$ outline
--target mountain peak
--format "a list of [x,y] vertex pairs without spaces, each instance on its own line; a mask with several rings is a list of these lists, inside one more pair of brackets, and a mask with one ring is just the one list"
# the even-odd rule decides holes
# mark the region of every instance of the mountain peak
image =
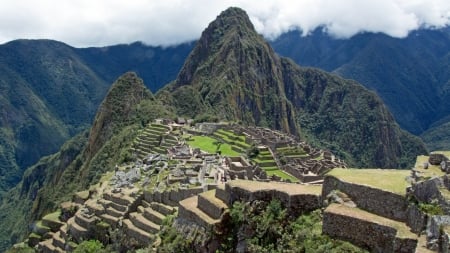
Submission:
[[261,47],[269,47],[262,37],[257,33],[246,12],[240,8],[234,7],[230,7],[219,15],[208,26],[203,32],[196,46],[191,53],[180,72],[176,81],[177,86],[185,85],[195,82],[193,79],[197,70],[212,56],[218,54],[220,59],[227,58],[227,55],[233,54],[237,55],[236,51],[241,51],[249,46],[260,45],[264,45]]
[[105,98],[100,106],[96,116],[90,133],[89,140],[88,152],[95,154],[98,150],[114,133],[116,127],[130,121],[135,110],[136,105],[145,99],[152,99],[153,95],[145,86],[142,79],[138,77],[136,73],[132,72],[127,72],[121,76],[114,82]]
[[207,30],[212,27],[214,28],[221,27],[227,28],[233,26],[235,26],[241,28],[245,28],[254,31],[254,27],[245,11],[237,7],[230,7],[217,16],[216,20],[212,22],[206,30]]

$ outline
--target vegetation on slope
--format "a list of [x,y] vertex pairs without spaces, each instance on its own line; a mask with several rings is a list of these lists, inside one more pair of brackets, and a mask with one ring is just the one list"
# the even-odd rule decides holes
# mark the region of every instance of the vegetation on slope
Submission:
[[[285,209],[278,200],[272,200],[271,202],[257,201],[250,203],[235,202],[230,210],[230,219],[222,234],[216,235],[220,243],[220,248],[217,252],[236,252],[237,249],[242,249],[247,248],[247,252],[325,252],[367,252],[348,243],[330,238],[322,233],[321,214],[320,210],[305,214],[295,219],[289,217]],[[180,237],[175,228],[171,227],[162,234],[163,238],[160,252],[195,252],[195,246],[193,241],[187,241]],[[171,238],[171,240],[165,240],[165,238]]]
[[142,80],[132,73],[127,73],[117,80],[99,109],[94,125],[89,134],[85,133],[78,136],[64,145],[60,152],[44,158],[37,164],[29,169],[24,175],[21,183],[10,191],[0,207],[0,224],[5,224],[0,234],[0,251],[4,250],[13,243],[22,239],[28,229],[28,224],[57,208],[58,204],[65,200],[69,200],[74,192],[85,189],[98,181],[105,171],[113,169],[116,164],[127,159],[131,156],[129,149],[138,132],[144,125],[158,117],[172,117],[172,114],[153,99],[151,94],[144,86]]
[[77,49],[56,41],[46,40],[16,40],[0,46],[0,107],[4,111],[0,116],[0,194],[18,183],[25,169],[38,161],[42,156],[51,154],[57,151],[66,140],[83,130],[89,127],[98,107],[108,90],[110,84],[119,76],[125,72],[132,70],[138,72],[147,83],[152,90],[158,90],[161,86],[174,79],[181,66],[193,46],[189,43],[167,48],[146,46],[141,43],[98,48],[89,48]]
[[375,90],[387,105],[401,126],[405,129],[415,134],[420,134],[438,120],[449,115],[448,98],[449,71],[450,39],[450,27],[439,29],[422,29],[411,32],[406,38],[394,38],[382,33],[362,33],[345,40],[333,38],[327,34],[320,28],[306,36],[301,36],[299,31],[292,31],[283,35],[270,43],[279,54],[292,58],[299,65],[317,67],[356,80],[371,90]]
[[329,149],[345,159],[351,166],[362,167],[405,168],[410,166],[416,155],[426,153],[426,148],[420,140],[401,130],[379,97],[354,81],[344,79],[316,69],[301,68],[288,59],[278,57],[264,39],[258,35],[245,12],[237,8],[229,8],[218,16],[204,31],[196,46],[186,61],[176,80],[157,94],[160,99],[164,98],[165,104],[175,107],[177,113],[193,117],[200,112],[218,116],[226,120],[240,121],[244,124],[264,126],[301,136],[323,148]]

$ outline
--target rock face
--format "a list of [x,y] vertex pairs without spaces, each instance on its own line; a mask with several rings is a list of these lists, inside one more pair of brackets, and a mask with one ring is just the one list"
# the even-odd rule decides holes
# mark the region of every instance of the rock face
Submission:
[[410,165],[406,161],[412,161],[418,153],[425,153],[426,149],[421,141],[400,129],[387,109],[379,98],[354,81],[349,81],[316,69],[301,68],[288,59],[277,56],[262,36],[257,34],[246,13],[238,8],[230,8],[223,12],[204,31],[196,46],[186,61],[176,80],[157,94],[168,105],[175,107],[178,114],[193,117],[213,117],[241,121],[247,124],[265,126],[314,140],[344,159],[351,165],[373,167],[405,167]]

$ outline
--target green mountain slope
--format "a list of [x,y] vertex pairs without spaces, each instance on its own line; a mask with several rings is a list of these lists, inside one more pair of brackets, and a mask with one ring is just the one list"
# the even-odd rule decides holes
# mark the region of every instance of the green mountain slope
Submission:
[[68,138],[78,132],[89,124],[93,113],[104,95],[107,84],[102,80],[85,65],[74,52],[72,48],[64,44],[50,41],[23,41],[13,42],[0,46],[0,90],[0,102],[2,110],[0,117],[0,142],[5,143],[0,150],[0,192],[9,189],[17,182],[25,168],[34,163],[41,157],[57,151]]
[[[89,133],[83,133],[74,137],[65,144],[58,153],[43,158],[25,172],[21,182],[14,188],[10,190],[0,205],[0,223],[4,225],[0,233],[0,251],[4,250],[25,235],[30,224],[43,215],[57,208],[59,203],[65,200],[69,200],[74,192],[85,189],[90,185],[97,182],[105,171],[111,170],[116,164],[128,159],[130,147],[140,128],[144,125],[158,117],[172,117],[173,115],[164,108],[144,85],[142,80],[134,73],[125,73],[113,85],[98,110],[92,127]],[[17,213],[10,211],[17,209]]]
[[64,145],[60,152],[44,158],[26,171],[20,184],[11,190],[0,206],[0,224],[7,224],[0,235],[0,250],[22,238],[27,227],[23,224],[31,224],[33,220],[56,208],[59,203],[70,198],[73,192],[86,189],[90,185],[99,181],[104,172],[112,169],[117,164],[129,159],[129,150],[139,130],[151,120],[161,117],[190,116],[197,118],[221,118],[253,125],[257,124],[274,128],[298,135],[323,147],[328,148],[345,158],[351,166],[404,167],[417,155],[426,151],[421,141],[400,129],[378,96],[357,83],[316,69],[301,68],[288,59],[277,56],[268,44],[254,30],[245,12],[237,8],[230,8],[222,13],[203,33],[201,38],[186,61],[176,80],[165,87],[154,96],[145,86],[142,80],[133,73],[125,73],[114,83],[98,109],[90,132],[78,135]]
[[10,188],[18,182],[24,170],[29,166],[35,163],[43,156],[56,152],[66,140],[90,125],[97,109],[108,90],[109,86],[117,77],[126,72],[132,70],[142,75],[149,85],[150,89],[156,90],[169,81],[174,79],[188,53],[193,45],[188,43],[173,47],[164,48],[148,46],[138,43],[99,48],[74,48],[59,42],[47,40],[17,40],[0,46],[0,108],[2,108],[0,118],[0,193]]
[[375,93],[370,92],[356,82],[343,79],[316,69],[300,68],[290,60],[277,56],[266,41],[256,33],[245,12],[237,8],[230,8],[217,17],[203,33],[196,46],[186,61],[176,80],[156,95],[176,107],[177,113],[193,117],[205,112],[229,120],[237,120],[249,124],[263,125],[293,134],[299,134],[320,145],[340,154],[354,166],[374,167],[407,167],[417,154],[427,152],[422,142],[400,129],[389,112]]
[[447,117],[450,113],[448,104],[449,94],[448,90],[450,77],[449,59],[450,53],[450,27],[437,30],[420,30],[412,32],[405,38],[400,39],[390,37],[384,34],[363,33],[345,40],[331,38],[320,29],[305,37],[301,37],[299,31],[293,31],[285,34],[271,42],[276,51],[282,55],[292,58],[299,64],[321,68],[358,81],[368,88],[375,91],[383,100],[403,128],[415,134],[421,134],[443,118]]

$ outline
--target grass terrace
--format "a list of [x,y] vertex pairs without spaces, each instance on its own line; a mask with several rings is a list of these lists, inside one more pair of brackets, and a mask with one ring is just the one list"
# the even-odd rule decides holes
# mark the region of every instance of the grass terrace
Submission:
[[265,168],[263,168],[269,177],[273,175],[277,176],[285,180],[289,179],[290,181],[294,183],[299,182],[299,180],[293,176],[277,168],[276,169],[268,170]]
[[221,151],[221,154],[225,156],[238,156],[241,154],[231,149],[231,145],[230,145],[226,143],[222,143],[218,150],[218,140],[208,136],[192,136],[187,142],[189,145],[195,148],[199,148],[203,151],[214,154],[218,151]]
[[59,221],[59,217],[61,214],[61,210],[57,210],[57,211],[46,215],[42,218],[43,220],[56,221],[58,222]]
[[395,193],[401,195],[405,195],[406,191],[406,187],[410,184],[406,181],[406,177],[411,175],[411,171],[409,170],[367,169],[347,169],[337,168],[332,170],[325,175],[333,176],[343,181],[351,183],[366,185],[371,187],[376,188]]
[[415,165],[414,167],[421,173],[421,177],[424,179],[434,177],[439,177],[445,175],[445,172],[441,171],[441,169],[439,165],[434,165],[428,164],[428,169],[425,169],[424,166],[425,163],[428,163],[429,156],[421,155],[417,156]]
[[231,131],[224,130],[222,129],[218,129],[214,134],[222,139],[229,144],[234,145],[235,145],[242,148],[247,149],[251,146],[245,142],[245,136],[243,135],[238,135]]

